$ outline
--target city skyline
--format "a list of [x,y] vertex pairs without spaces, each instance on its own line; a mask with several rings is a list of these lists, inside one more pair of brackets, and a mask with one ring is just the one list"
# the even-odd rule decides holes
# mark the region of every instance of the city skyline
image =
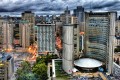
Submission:
[[16,0],[0,0],[0,60],[0,73],[3,75],[0,75],[0,80],[58,80],[98,80],[115,80],[120,79],[120,13],[119,8],[120,4],[120,0],[105,0],[107,1],[101,0],[97,1],[97,0],[43,0],[26,0],[22,1]]
[[63,13],[63,12],[65,9],[67,5],[71,11],[72,10],[76,8],[76,6],[82,6],[86,9],[85,10],[102,11],[117,11],[119,15],[120,13],[119,9],[120,11],[119,5],[120,7],[120,0],[105,0],[107,1],[102,0],[96,1],[98,0],[73,0],[75,1],[71,0],[46,0],[48,1],[44,0],[40,0],[42,1],[36,0],[30,0],[32,1],[26,0],[22,1],[16,0],[1,0],[0,5],[0,14],[3,15],[12,15],[16,16],[14,15],[20,16],[20,14],[24,11],[29,10],[33,12],[35,12],[36,15],[42,15],[46,14],[44,15],[51,14],[59,14]]

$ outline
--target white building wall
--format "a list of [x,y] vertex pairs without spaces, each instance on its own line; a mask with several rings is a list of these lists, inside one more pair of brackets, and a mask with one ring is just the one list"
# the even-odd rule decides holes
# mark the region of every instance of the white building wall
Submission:
[[64,64],[62,64],[64,71],[68,73],[68,74],[72,74],[73,64],[73,50],[74,52],[73,47],[73,25],[66,25],[64,26],[63,27],[63,57],[62,55],[63,62],[62,63]]
[[112,74],[113,70],[113,57],[114,49],[115,45],[114,47],[115,41],[114,36],[115,38],[115,25],[116,13],[110,13],[110,26],[109,39],[109,51],[108,64],[108,73],[111,74]]

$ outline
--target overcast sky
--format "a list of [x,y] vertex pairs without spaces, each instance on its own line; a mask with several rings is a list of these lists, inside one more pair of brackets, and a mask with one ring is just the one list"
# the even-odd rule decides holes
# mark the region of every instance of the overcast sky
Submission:
[[70,10],[72,10],[76,8],[76,6],[82,6],[86,9],[84,10],[90,10],[103,11],[101,10],[106,11],[118,11],[119,14],[120,12],[120,0],[0,0],[0,13],[5,15],[6,14],[13,15],[17,15],[26,10],[30,10],[36,13],[37,14],[59,14],[65,10],[66,6],[68,6]]

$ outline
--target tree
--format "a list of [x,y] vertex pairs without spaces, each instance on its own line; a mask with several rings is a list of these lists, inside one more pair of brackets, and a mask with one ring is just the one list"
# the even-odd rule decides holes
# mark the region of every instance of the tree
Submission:
[[16,79],[19,80],[24,80],[25,78],[25,74],[23,70],[22,69],[18,69],[16,72]]
[[[21,68],[16,71],[16,79],[19,80],[29,80],[28,77],[29,79],[28,74],[29,73],[31,72],[31,67],[29,62],[25,61],[21,63]],[[35,79],[31,78],[34,80],[37,80]],[[33,76],[32,75],[32,77],[33,77]]]
[[17,80],[37,80],[35,76],[32,72],[28,73],[25,73],[22,69],[18,69],[17,72],[17,77],[16,75]]
[[27,79],[25,80],[37,80],[34,74],[33,73],[30,73],[26,74],[25,78]]
[[25,72],[29,72],[31,68],[31,66],[29,62],[27,61],[23,61],[21,64],[22,71],[23,69]]
[[33,68],[32,70],[34,74],[35,74],[38,79],[39,80],[47,80],[48,76],[47,75],[47,65],[46,67],[45,63],[40,63],[42,64],[36,64]]

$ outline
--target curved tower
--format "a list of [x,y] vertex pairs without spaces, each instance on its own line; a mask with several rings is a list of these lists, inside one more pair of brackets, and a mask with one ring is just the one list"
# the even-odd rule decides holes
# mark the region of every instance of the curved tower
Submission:
[[74,52],[73,47],[73,25],[69,24],[65,25],[63,27],[63,57],[62,55],[63,59],[62,57],[63,61],[62,63],[63,63],[62,67],[63,66],[64,71],[68,73],[68,74],[72,74],[73,64],[73,50]]

